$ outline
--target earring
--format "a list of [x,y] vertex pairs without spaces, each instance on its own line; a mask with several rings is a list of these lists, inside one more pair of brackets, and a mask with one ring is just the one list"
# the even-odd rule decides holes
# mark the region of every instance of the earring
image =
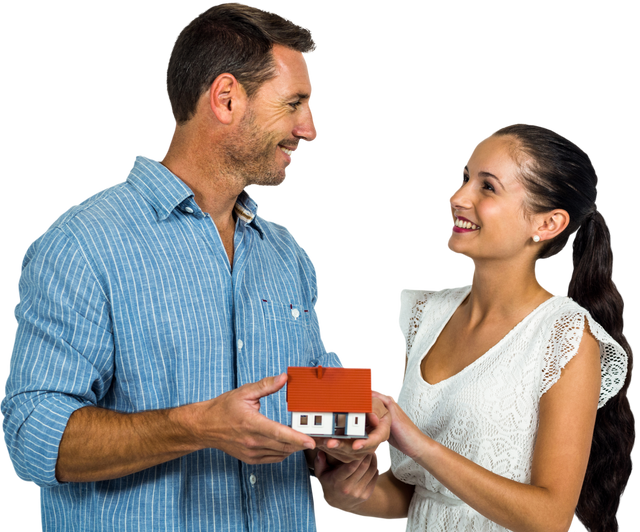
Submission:
[[534,235],[533,237],[533,241],[537,243],[538,242],[540,241],[540,236],[538,235]]

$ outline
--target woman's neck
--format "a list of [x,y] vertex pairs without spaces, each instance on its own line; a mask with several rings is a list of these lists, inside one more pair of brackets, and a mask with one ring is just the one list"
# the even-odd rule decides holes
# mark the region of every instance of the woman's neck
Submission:
[[471,292],[469,296],[463,305],[471,323],[480,323],[488,318],[507,319],[520,316],[524,317],[542,303],[553,296],[538,283],[535,274],[535,262],[523,264],[480,263],[476,262]]

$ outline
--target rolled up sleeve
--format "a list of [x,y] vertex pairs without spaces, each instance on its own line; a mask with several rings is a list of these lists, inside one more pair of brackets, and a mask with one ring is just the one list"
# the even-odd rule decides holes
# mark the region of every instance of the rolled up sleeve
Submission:
[[105,292],[77,243],[62,231],[53,229],[32,245],[25,258],[20,284],[20,302],[16,309],[18,329],[11,362],[11,369],[2,406],[5,440],[17,474],[25,480],[30,480],[43,487],[58,485],[55,470],[60,442],[70,416],[76,410],[85,406],[96,405],[109,388],[113,373],[113,338],[111,332],[109,304]]

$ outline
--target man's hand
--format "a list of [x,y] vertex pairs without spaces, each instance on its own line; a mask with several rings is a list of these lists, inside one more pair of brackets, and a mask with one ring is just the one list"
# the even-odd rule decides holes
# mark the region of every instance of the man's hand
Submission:
[[345,463],[362,460],[366,455],[374,453],[381,442],[388,440],[390,434],[391,420],[387,410],[380,398],[376,396],[375,391],[372,400],[373,413],[367,414],[367,428],[368,438],[352,440],[348,439],[320,438],[316,439],[317,447],[332,457],[340,461]]
[[191,405],[196,414],[195,431],[204,447],[214,447],[246,463],[257,464],[280,462],[295,452],[316,447],[312,438],[279,423],[269,419],[259,412],[261,398],[276,392],[284,386],[287,380],[286,373],[277,376],[265,378],[255,383],[247,384],[223,394],[212,400]]

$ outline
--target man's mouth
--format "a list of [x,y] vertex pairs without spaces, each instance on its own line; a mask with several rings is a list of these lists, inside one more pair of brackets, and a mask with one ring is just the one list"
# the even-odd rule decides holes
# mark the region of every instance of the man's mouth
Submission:
[[279,147],[286,155],[291,156],[291,155],[293,152],[293,150],[285,148],[285,147],[279,145]]

